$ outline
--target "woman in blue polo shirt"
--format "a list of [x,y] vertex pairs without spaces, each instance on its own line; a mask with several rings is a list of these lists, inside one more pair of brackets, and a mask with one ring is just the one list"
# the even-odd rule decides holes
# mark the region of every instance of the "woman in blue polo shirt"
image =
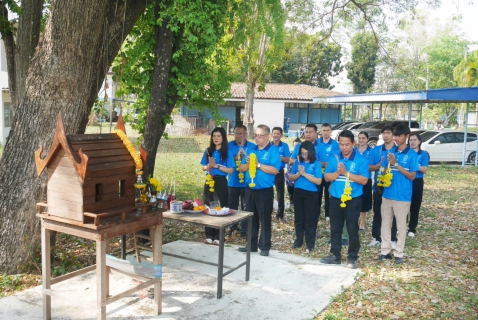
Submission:
[[295,249],[302,247],[304,235],[308,252],[313,252],[315,245],[315,236],[317,227],[318,197],[318,188],[322,181],[322,167],[320,162],[316,158],[316,151],[314,146],[310,141],[306,141],[300,144],[300,154],[297,161],[294,163],[289,176],[291,181],[294,181],[294,194],[293,198],[296,236],[293,247]]
[[411,133],[410,135],[409,142],[410,148],[414,150],[418,155],[419,171],[416,172],[415,180],[413,180],[411,204],[410,205],[410,213],[408,229],[409,230],[408,235],[410,237],[414,237],[416,233],[416,229],[418,222],[419,213],[421,205],[423,195],[424,183],[424,175],[427,171],[429,162],[428,154],[421,150],[422,139],[419,133]]
[[[211,176],[214,183],[212,186],[205,184],[203,191],[203,200],[206,205],[210,205],[210,201],[220,201],[220,205],[225,207],[228,206],[228,196],[227,175],[232,173],[235,166],[234,158],[228,151],[228,145],[227,136],[224,128],[217,127],[212,130],[210,141],[210,146],[206,149],[200,162],[202,166],[202,170]],[[204,243],[209,244],[219,245],[219,229],[207,227],[205,229],[206,238]]]
[[[368,179],[367,184],[363,186],[362,202],[362,206],[360,216],[359,231],[363,232],[365,228],[365,224],[366,216],[367,212],[372,209],[372,185],[371,172],[369,171]],[[361,131],[358,136],[358,146],[354,149],[368,160],[369,168],[372,164],[371,154],[372,148],[368,145],[369,137],[367,132]]]

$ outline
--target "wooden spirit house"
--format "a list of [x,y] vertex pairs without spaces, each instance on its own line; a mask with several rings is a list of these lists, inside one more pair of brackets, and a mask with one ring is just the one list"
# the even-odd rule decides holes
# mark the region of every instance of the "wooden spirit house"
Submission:
[[[48,214],[56,217],[73,220],[69,223],[82,224],[97,223],[95,216],[106,212],[115,213],[123,208],[135,206],[135,197],[136,167],[134,159],[125,145],[116,133],[94,134],[82,134],[66,135],[63,120],[60,113],[58,119],[52,145],[44,159],[40,158],[43,150],[42,146],[34,153],[38,176],[47,168],[47,196]],[[125,132],[124,124],[121,115],[118,121],[117,129]],[[140,147],[143,164],[146,160],[146,153]]]

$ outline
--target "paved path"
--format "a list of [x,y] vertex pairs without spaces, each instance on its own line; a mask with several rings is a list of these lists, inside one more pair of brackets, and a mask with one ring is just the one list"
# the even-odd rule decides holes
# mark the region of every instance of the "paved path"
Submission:
[[[342,266],[321,265],[316,259],[271,251],[269,257],[263,257],[256,253],[251,255],[251,277],[249,282],[244,282],[246,268],[242,268],[225,277],[223,285],[223,299],[216,299],[216,279],[217,271],[215,267],[167,256],[163,256],[163,314],[159,316],[152,316],[153,300],[148,297],[147,292],[140,292],[107,306],[107,319],[222,319],[309,319],[326,307],[332,296],[353,283],[358,270],[352,270]],[[52,298],[52,319],[95,319],[96,283],[96,272],[91,272],[53,286],[53,290],[64,292],[65,300]],[[42,319],[41,296],[40,286],[0,300],[0,319]],[[163,246],[163,251],[187,256],[216,263],[218,247],[194,242],[177,241]],[[117,293],[134,284],[134,280],[118,274],[113,274],[111,278],[111,293]],[[244,260],[245,254],[238,252],[234,246],[226,246],[224,265],[235,265]]]

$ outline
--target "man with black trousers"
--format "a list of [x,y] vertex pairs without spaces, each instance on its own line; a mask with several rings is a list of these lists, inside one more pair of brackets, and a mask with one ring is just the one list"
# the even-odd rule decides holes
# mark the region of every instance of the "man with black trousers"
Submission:
[[[281,165],[279,151],[269,143],[270,135],[270,128],[262,124],[255,129],[255,137],[256,147],[248,151],[247,156],[243,158],[240,168],[241,172],[245,173],[246,191],[246,211],[253,212],[252,222],[251,251],[256,252],[261,249],[260,256],[268,256],[271,245],[271,224],[273,207],[275,175],[278,173]],[[251,163],[251,156],[252,152],[256,155],[257,159],[256,163]],[[247,252],[247,247],[240,247],[239,252]],[[255,170],[251,170],[250,165],[255,165]],[[259,224],[261,229],[259,237]]]
[[[321,131],[322,137],[317,140],[319,145],[318,154],[318,158],[322,165],[323,173],[330,157],[340,153],[339,143],[331,138],[332,128],[329,123],[323,123]],[[319,207],[319,212],[322,204],[322,198],[324,198],[324,209],[325,217],[328,222],[329,218],[329,189],[330,183],[326,179],[322,179],[322,182],[319,188],[319,197],[318,201]]]
[[[369,168],[367,159],[354,150],[354,136],[352,132],[348,130],[344,130],[339,135],[340,155],[330,157],[325,172],[325,179],[330,182],[330,204],[329,213],[331,228],[331,244],[330,255],[320,260],[321,263],[330,264],[341,264],[342,232],[345,222],[349,236],[348,255],[348,260],[347,267],[357,269],[358,253],[360,249],[359,228],[358,221],[360,216],[363,187],[368,181],[368,176]],[[346,195],[349,188],[351,199],[347,199]]]
[[277,197],[278,205],[278,209],[276,217],[280,224],[284,224],[284,215],[285,205],[284,200],[285,190],[285,186],[284,169],[286,164],[289,163],[290,156],[290,152],[288,144],[281,141],[283,134],[282,128],[278,127],[274,127],[272,130],[272,138],[271,145],[277,148],[280,154],[281,164],[279,172],[275,177],[275,185]]

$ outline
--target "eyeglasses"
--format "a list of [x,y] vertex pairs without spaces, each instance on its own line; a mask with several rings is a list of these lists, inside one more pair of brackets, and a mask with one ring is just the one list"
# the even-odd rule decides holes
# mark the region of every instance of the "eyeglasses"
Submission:
[[259,137],[261,138],[268,135],[269,134],[254,134],[255,139],[256,138],[260,138]]

